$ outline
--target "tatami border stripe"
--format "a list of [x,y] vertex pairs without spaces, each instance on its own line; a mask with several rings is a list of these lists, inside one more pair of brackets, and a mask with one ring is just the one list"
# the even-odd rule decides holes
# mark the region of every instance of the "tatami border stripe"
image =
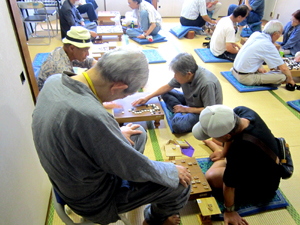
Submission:
[[273,91],[271,89],[269,92],[278,100],[290,111],[299,119],[300,119],[300,115],[298,111],[297,111],[291,107],[281,98]]
[[299,214],[295,209],[291,203],[280,188],[279,189],[280,191],[283,196],[286,200],[288,202],[289,206],[286,207],[288,208],[286,208],[289,213],[292,217],[296,223],[298,225],[300,225],[300,216]]
[[54,206],[51,198],[51,204],[49,212],[48,217],[47,225],[52,225],[53,223],[54,212],[55,212]]
[[160,147],[158,143],[157,137],[155,131],[153,123],[153,121],[147,121],[147,126],[153,149],[155,155],[156,161],[163,161],[163,156],[162,156]]

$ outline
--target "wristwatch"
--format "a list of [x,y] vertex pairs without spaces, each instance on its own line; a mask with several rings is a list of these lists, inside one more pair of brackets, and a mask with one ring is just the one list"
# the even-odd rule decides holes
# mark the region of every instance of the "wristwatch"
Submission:
[[235,205],[233,204],[232,206],[228,207],[226,207],[225,203],[224,205],[224,212],[231,212],[235,211]]

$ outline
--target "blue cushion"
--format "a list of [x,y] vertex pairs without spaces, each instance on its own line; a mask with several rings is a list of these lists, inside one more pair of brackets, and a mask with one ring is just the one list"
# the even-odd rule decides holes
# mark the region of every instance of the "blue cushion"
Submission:
[[39,66],[39,68],[42,64],[47,58],[50,53],[38,53],[35,57],[32,64],[34,66]]
[[[251,204],[238,205],[237,207],[237,211],[241,217],[251,215],[268,210],[285,207],[289,205],[281,193],[280,190],[277,190],[276,193],[271,201],[267,202],[262,202],[258,204],[255,205]],[[208,169],[210,168],[213,163],[209,158],[198,158],[197,161],[203,173],[205,174]],[[217,202],[220,209],[222,212],[224,209],[224,204],[222,199],[216,198]],[[220,214],[218,215],[214,215],[212,216],[212,220],[224,220],[223,215],[224,214]]]
[[165,63],[166,61],[160,54],[157,50],[153,49],[154,50],[150,49],[152,50],[142,50],[143,52],[146,56],[149,62],[149,64],[156,63]]
[[270,90],[274,90],[278,89],[277,87],[267,86],[247,86],[240,83],[237,80],[232,74],[230,71],[225,71],[220,73],[240,92],[248,92],[257,91]]
[[221,63],[228,62],[233,63],[230,60],[226,59],[218,58],[214,56],[211,52],[209,48],[198,48],[200,49],[195,49],[195,51],[198,55],[203,61],[203,62],[208,63]]
[[202,28],[194,26],[185,26],[179,25],[175,27],[170,29],[170,32],[180,39],[186,35],[189,31],[195,31],[195,33],[200,34],[202,33],[200,32],[204,32]]
[[262,22],[255,22],[257,23],[248,24],[248,27],[243,28],[242,33],[241,31],[241,36],[244,37],[250,37],[252,33],[253,33],[257,31],[261,32],[261,26]]
[[289,101],[286,103],[293,108],[300,112],[300,99],[297,100]]
[[147,44],[157,43],[162,42],[166,42],[167,40],[165,39],[167,38],[159,34],[155,35],[153,37],[153,42],[151,42],[146,39],[134,38],[130,38],[133,40],[138,43],[142,45]]

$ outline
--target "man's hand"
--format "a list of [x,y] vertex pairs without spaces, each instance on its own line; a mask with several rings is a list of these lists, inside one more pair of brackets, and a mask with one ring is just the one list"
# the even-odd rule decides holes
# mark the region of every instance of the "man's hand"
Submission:
[[211,160],[212,161],[214,162],[225,158],[223,152],[224,151],[216,150],[218,151],[214,151],[209,157]]
[[145,39],[146,38],[144,34],[142,34],[137,37],[137,38],[141,39]]
[[212,2],[208,2],[206,6],[207,6],[207,8],[213,7],[211,6],[213,5]]
[[85,26],[85,25],[84,21],[81,21],[81,26]]
[[267,71],[263,68],[262,67],[257,70],[259,73],[266,73]]
[[233,48],[238,49],[236,50],[240,50],[240,46],[234,43],[232,43]]
[[217,21],[215,20],[211,20],[211,22],[209,23],[216,25],[217,23]]
[[95,32],[93,31],[92,31],[90,31],[91,36],[95,38],[99,35]]
[[188,172],[187,168],[186,168],[182,166],[176,165],[176,167],[178,171],[179,178],[179,182],[186,188],[187,188],[189,184],[190,186],[191,180],[192,178],[190,173]]
[[134,130],[141,126],[138,124],[131,125],[133,124],[131,123],[130,123],[125,126],[120,127],[122,133],[125,138],[130,142],[133,147],[134,143],[134,142],[130,139],[131,135],[140,134],[143,132],[140,130]]
[[179,105],[175,105],[173,108],[173,112],[175,113],[179,113],[179,112],[183,113],[188,111],[188,106]]
[[235,225],[248,225],[248,223],[244,218],[240,217],[240,216],[237,212],[233,211],[235,212],[225,212],[224,215],[224,221],[225,225],[230,225],[228,224]]
[[133,106],[146,104],[148,100],[149,99],[147,99],[144,97],[141,98],[132,102],[131,105]]

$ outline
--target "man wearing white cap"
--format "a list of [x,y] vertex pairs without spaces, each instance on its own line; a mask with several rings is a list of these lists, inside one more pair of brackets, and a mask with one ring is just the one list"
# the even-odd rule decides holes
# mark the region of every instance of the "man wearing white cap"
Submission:
[[67,33],[66,37],[62,40],[64,44],[63,47],[59,47],[52,51],[46,60],[42,65],[39,73],[37,79],[38,87],[40,91],[48,77],[54,74],[60,74],[64,71],[73,72],[74,74],[74,67],[86,68],[88,69],[92,67],[97,61],[93,58],[86,58],[89,54],[89,50],[92,45],[90,32],[86,28],[77,26],[73,26]]
[[212,188],[217,192],[222,190],[224,198],[224,218],[225,224],[248,224],[235,210],[235,204],[246,203],[257,203],[266,200],[271,200],[279,186],[280,178],[280,170],[278,165],[259,147],[251,142],[244,140],[243,136],[246,134],[251,135],[259,139],[273,151],[277,155],[279,155],[279,145],[278,141],[273,135],[267,126],[257,113],[246,107],[240,106],[233,109],[223,105],[213,105],[205,108],[201,113],[199,117],[199,121],[193,128],[193,135],[200,140],[205,140],[211,137],[217,141],[225,143],[224,148],[211,141],[203,141],[214,151],[210,157],[214,163],[205,175]]

